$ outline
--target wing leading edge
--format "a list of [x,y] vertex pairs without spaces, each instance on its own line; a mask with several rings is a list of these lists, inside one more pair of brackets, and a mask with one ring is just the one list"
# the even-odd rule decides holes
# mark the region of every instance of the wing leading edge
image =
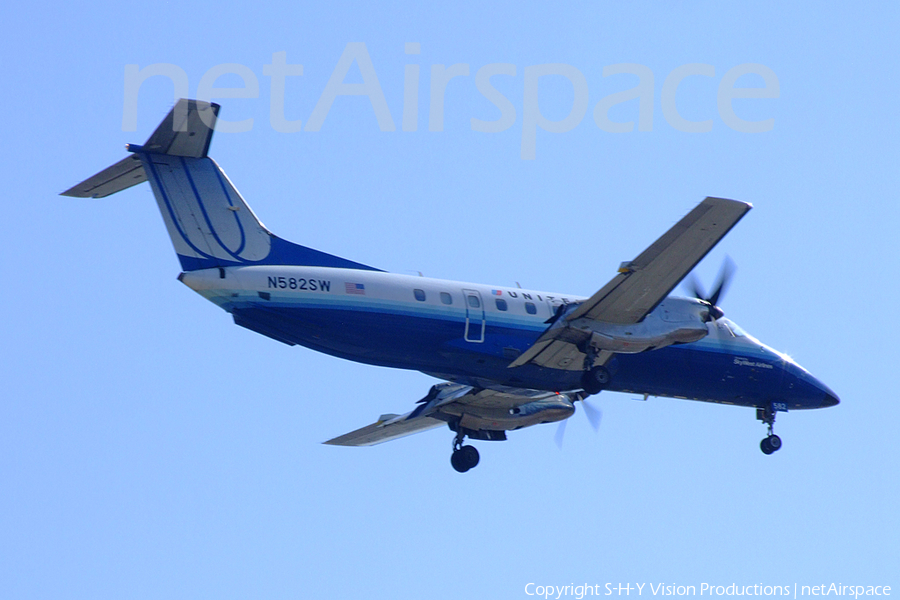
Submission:
[[630,263],[623,264],[616,276],[568,317],[572,320],[582,317],[611,323],[630,324],[639,322],[661,302],[678,284],[737,223],[753,207],[748,203],[722,198],[708,197],[697,206]]

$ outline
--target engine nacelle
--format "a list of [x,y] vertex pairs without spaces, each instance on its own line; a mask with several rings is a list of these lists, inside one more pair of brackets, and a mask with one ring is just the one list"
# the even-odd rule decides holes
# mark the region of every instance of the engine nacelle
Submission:
[[[416,413],[429,411],[432,417],[447,421],[455,431],[461,427],[471,439],[506,439],[495,434],[502,431],[519,429],[533,425],[558,421],[568,418],[575,412],[574,402],[580,398],[566,392],[560,393],[512,388],[501,390],[478,389],[467,385],[452,383],[441,383],[433,386],[428,395],[421,401]],[[479,398],[479,402],[471,402],[475,397]]]
[[532,417],[539,417],[533,424],[559,421],[570,417],[575,411],[574,404],[567,394],[558,394],[554,397],[535,401],[508,409],[510,414],[521,419],[532,421]]
[[708,335],[709,305],[698,300],[689,298],[667,298],[639,323],[624,325],[608,323],[587,319],[579,319],[569,323],[569,327],[589,334],[590,338],[588,343],[598,351],[606,350],[618,353],[631,354],[659,348],[678,343],[691,343]]
[[[539,424],[559,421],[570,417],[576,411],[572,400],[568,394],[562,393],[553,395],[509,408],[466,407],[464,412],[460,415],[459,426],[468,430],[514,430]],[[452,407],[447,407],[446,412],[451,414],[455,412]]]

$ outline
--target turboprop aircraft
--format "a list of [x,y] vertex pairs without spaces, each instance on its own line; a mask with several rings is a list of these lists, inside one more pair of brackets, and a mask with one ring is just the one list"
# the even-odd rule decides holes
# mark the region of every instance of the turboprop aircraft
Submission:
[[781,449],[783,443],[773,431],[776,412],[837,405],[837,395],[790,358],[750,336],[727,318],[717,304],[730,276],[726,268],[709,297],[695,284],[694,297],[669,297],[671,292],[750,209],[750,203],[708,196],[635,259],[622,264],[609,282],[589,297],[395,274],[283,240],[265,228],[208,152],[219,109],[218,104],[180,99],[143,146],[128,145],[129,156],[63,193],[68,196],[102,198],[148,180],[183,269],[178,280],[231,314],[236,324],[289,345],[299,345],[361,363],[422,371],[441,380],[406,414],[383,414],[376,422],[324,443],[349,446],[372,445],[443,425],[454,433],[451,465],[461,473],[477,465],[480,454],[464,440],[506,440],[506,431],[568,419],[575,411],[575,403],[604,390],[752,407],[769,432],[759,446],[766,455]]

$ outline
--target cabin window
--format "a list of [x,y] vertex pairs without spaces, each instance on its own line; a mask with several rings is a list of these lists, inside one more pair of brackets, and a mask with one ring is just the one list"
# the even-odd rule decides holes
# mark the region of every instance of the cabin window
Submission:
[[445,292],[441,292],[440,295],[441,302],[446,305],[451,305],[452,303],[452,297],[449,293]]
[[507,311],[508,307],[507,303],[505,299],[497,298],[496,297],[495,301],[497,309],[501,311]]
[[537,313],[536,306],[533,302],[525,302],[525,308],[527,313],[533,315]]
[[477,296],[473,294],[468,294],[467,299],[468,303],[471,308],[480,308],[480,302]]
[[426,295],[424,290],[420,289],[414,289],[414,295],[417,301],[425,301],[426,299]]

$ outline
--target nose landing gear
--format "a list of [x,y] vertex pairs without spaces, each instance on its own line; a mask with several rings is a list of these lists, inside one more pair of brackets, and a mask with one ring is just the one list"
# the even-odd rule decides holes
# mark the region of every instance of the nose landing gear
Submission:
[[781,449],[782,442],[779,436],[775,435],[773,431],[775,421],[776,411],[770,406],[763,408],[757,408],[757,419],[761,421],[768,426],[768,435],[760,443],[760,448],[763,453],[769,455]]
[[451,455],[451,464],[457,472],[464,473],[478,465],[479,459],[479,453],[475,447],[463,445],[465,434],[459,431],[453,441],[453,451]]
[[773,453],[781,448],[782,444],[780,437],[776,435],[772,434],[760,441],[760,447],[762,452],[768,455]]

